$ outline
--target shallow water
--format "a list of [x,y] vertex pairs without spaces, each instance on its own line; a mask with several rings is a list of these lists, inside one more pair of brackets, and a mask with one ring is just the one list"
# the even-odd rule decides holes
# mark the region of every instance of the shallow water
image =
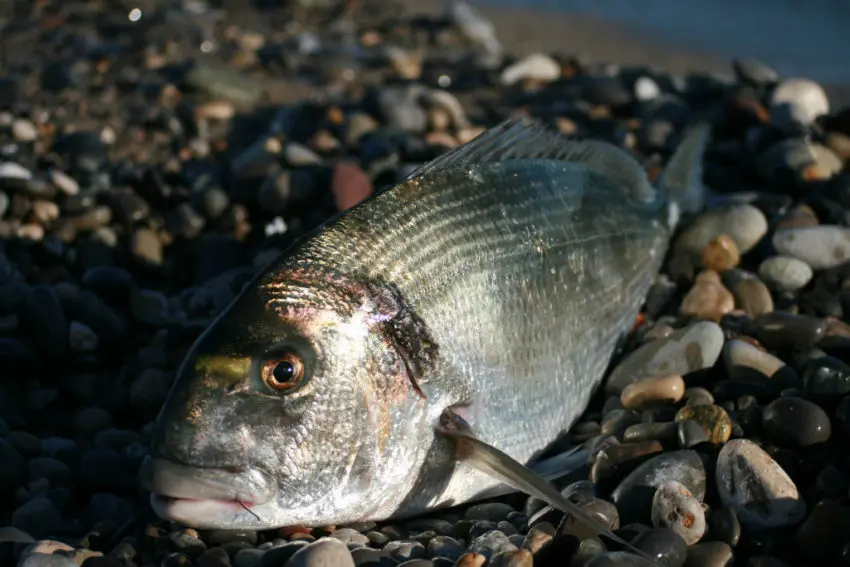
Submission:
[[649,32],[663,40],[686,48],[724,57],[757,57],[768,63],[783,75],[797,75],[828,83],[850,83],[850,0],[487,0],[493,4],[536,7],[584,14],[636,28],[640,31]]

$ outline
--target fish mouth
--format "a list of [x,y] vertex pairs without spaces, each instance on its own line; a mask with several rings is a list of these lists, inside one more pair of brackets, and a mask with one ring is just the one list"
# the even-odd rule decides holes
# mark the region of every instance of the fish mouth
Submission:
[[155,513],[162,518],[198,527],[210,522],[215,522],[223,516],[245,513],[272,500],[274,492],[269,476],[256,469],[243,469],[237,470],[188,466],[164,459],[147,456],[140,469],[139,478],[141,486],[151,492],[150,503]]

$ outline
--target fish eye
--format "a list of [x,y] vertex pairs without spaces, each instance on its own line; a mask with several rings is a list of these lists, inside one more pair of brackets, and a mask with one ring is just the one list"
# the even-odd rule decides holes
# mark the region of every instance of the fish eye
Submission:
[[284,393],[291,392],[297,389],[306,382],[305,378],[306,374],[304,361],[301,356],[294,352],[289,351],[266,360],[263,364],[261,371],[261,377],[263,382],[270,388],[275,391]]

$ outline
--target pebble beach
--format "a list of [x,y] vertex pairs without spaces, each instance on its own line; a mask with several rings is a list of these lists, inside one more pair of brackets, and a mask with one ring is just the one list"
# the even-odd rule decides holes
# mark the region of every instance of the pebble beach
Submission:
[[701,177],[710,194],[705,211],[683,219],[644,306],[587,410],[560,446],[581,445],[590,451],[586,466],[555,482],[565,496],[665,567],[763,567],[850,566],[850,150],[850,89],[783,74],[759,60],[674,52],[646,38],[610,36],[593,49],[596,22],[488,9],[428,0],[280,3],[256,0],[256,9],[225,1],[111,3],[73,0],[32,2],[3,13],[0,75],[0,566],[41,567],[639,567],[649,564],[569,515],[521,493],[405,520],[314,528],[296,526],[260,532],[196,530],[156,518],[136,475],[149,447],[151,427],[190,346],[254,275],[303,234],[382,189],[402,181],[410,171],[514,115],[534,116],[571,139],[602,139],[632,152],[655,180],[688,127],[702,121],[713,127]]

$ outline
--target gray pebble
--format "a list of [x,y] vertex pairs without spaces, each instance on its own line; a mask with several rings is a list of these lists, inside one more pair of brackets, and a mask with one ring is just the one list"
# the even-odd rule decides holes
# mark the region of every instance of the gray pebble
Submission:
[[811,280],[813,276],[813,269],[803,261],[791,256],[776,255],[763,261],[759,267],[759,275],[768,283],[780,291],[793,292],[805,287]]
[[763,429],[768,438],[779,446],[795,448],[802,448],[825,442],[831,437],[831,423],[828,415],[820,406],[808,400],[793,396],[784,396],[773,401],[764,408],[762,418]]
[[18,528],[34,537],[41,538],[50,536],[62,530],[64,522],[59,511],[50,499],[43,497],[37,497],[19,506],[13,513],[11,522],[12,526]]
[[455,561],[466,552],[463,545],[455,539],[446,535],[437,535],[428,542],[427,549],[427,556],[432,558],[437,557],[443,557]]
[[724,360],[731,378],[744,380],[758,376],[770,378],[783,373],[790,377],[796,375],[792,368],[786,365],[785,362],[745,341],[734,338],[726,343],[723,350]]
[[733,68],[738,79],[742,82],[755,86],[767,86],[772,85],[779,81],[779,74],[772,68],[760,60],[753,58],[742,58],[733,60]]
[[735,204],[712,209],[702,214],[680,234],[674,246],[676,250],[687,252],[699,258],[708,244],[722,234],[726,234],[734,240],[741,254],[745,254],[757,244],[767,232],[768,224],[765,215],[755,206],[747,204]]
[[332,533],[330,537],[337,539],[345,543],[354,543],[362,545],[369,545],[369,539],[366,535],[362,534],[355,530],[350,528],[339,528]]
[[685,540],[688,545],[692,545],[698,542],[705,534],[706,526],[705,512],[700,501],[696,499],[688,489],[677,481],[667,481],[658,488],[653,498],[651,515],[652,523],[655,527],[668,528]]
[[638,555],[620,551],[608,552],[595,556],[585,563],[583,567],[657,567],[654,563]]
[[468,547],[468,552],[480,554],[488,558],[492,557],[499,553],[516,549],[516,547],[505,534],[497,530],[492,530],[483,534],[472,541]]
[[734,556],[731,547],[725,543],[721,542],[704,542],[689,547],[685,567],[731,567],[734,562]]
[[771,122],[781,129],[790,129],[797,125],[810,126],[819,116],[828,114],[830,107],[828,98],[823,88],[813,81],[801,78],[790,78],[779,83],[772,92],[770,100]]
[[420,542],[414,541],[402,541],[390,541],[382,550],[386,552],[394,559],[398,561],[405,561],[409,559],[420,558],[424,557],[426,553],[425,547]]
[[718,456],[716,467],[716,479],[719,496],[724,505],[733,508],[744,528],[764,529],[795,525],[805,518],[807,508],[794,483],[788,475],[774,459],[752,441],[745,439],[733,439],[722,448]]
[[464,519],[473,520],[484,520],[496,522],[503,520],[514,510],[512,506],[502,503],[497,502],[477,504],[469,507],[464,514]]
[[344,543],[336,539],[330,538],[320,538],[314,542],[307,544],[293,554],[287,563],[287,567],[354,567],[355,563],[351,553]]
[[538,53],[534,53],[525,57],[506,67],[502,72],[501,77],[501,81],[503,85],[512,85],[525,80],[533,80],[546,82],[550,82],[558,79],[561,75],[561,67],[559,63],[546,54]]
[[702,461],[697,453],[691,450],[680,450],[660,454],[641,464],[620,482],[611,495],[611,500],[617,505],[622,523],[626,524],[634,522],[649,523],[651,516],[652,502],[655,489],[672,480],[680,481],[700,502],[704,498],[706,487],[706,472]]
[[850,259],[850,228],[836,225],[819,225],[808,227],[791,227],[777,230],[773,237],[772,242],[775,249],[781,254],[796,258],[806,263],[814,270],[821,270],[835,267]]
[[18,567],[79,567],[77,563],[71,558],[66,555],[33,553],[21,559],[18,563]]
[[665,338],[646,343],[624,358],[611,373],[606,385],[606,392],[610,395],[619,395],[626,386],[647,377],[676,374],[683,375],[713,366],[720,354],[724,341],[724,333],[718,324],[706,321],[699,321],[676,331]]

